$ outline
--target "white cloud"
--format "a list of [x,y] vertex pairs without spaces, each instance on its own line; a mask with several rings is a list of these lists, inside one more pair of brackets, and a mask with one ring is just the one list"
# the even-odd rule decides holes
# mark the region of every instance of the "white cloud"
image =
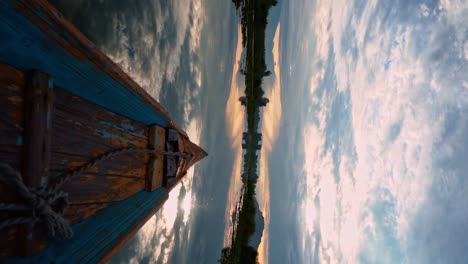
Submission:
[[[190,240],[190,219],[194,204],[196,204],[195,197],[192,191],[192,185],[196,165],[187,171],[187,175],[184,178],[170,193],[169,198],[163,206],[136,234],[136,255],[131,258],[131,263],[139,263],[141,259],[151,255],[153,260],[162,260],[163,263],[166,263],[171,255],[175,244],[175,238],[186,231],[188,235],[185,239]],[[192,142],[198,144],[200,139],[200,134],[201,126],[199,118],[194,118],[185,125],[185,130]],[[178,213],[183,213],[183,218],[179,230],[173,229]],[[185,195],[182,200],[181,193],[182,185],[185,189]]]
[[429,16],[430,12],[430,11],[427,5],[423,4],[422,4],[418,7],[420,7],[420,10],[419,15],[425,17]]
[[[184,44],[188,37],[190,54],[199,54],[201,33],[204,23],[204,8],[201,0],[196,0],[186,1],[178,0],[168,2],[169,8],[169,12],[162,12],[160,4],[148,5],[146,10],[143,11],[137,21],[130,21],[123,16],[115,15],[113,18],[115,41],[119,44],[105,50],[108,56],[121,67],[139,84],[158,101],[164,77],[169,81],[174,81],[175,74],[180,66],[180,60],[183,43]],[[191,67],[192,71],[195,76],[197,83],[201,85],[201,75]],[[166,49],[162,51],[158,47],[162,42],[166,43]],[[137,43],[130,41],[130,36],[138,38]],[[175,33],[175,36],[167,36]],[[171,39],[170,43],[167,39]]]
[[[196,203],[195,196],[192,190],[193,179],[196,165],[187,171],[187,175],[170,193],[169,198],[163,206],[140,230],[136,235],[136,255],[132,257],[130,263],[138,263],[144,258],[151,256],[152,261],[167,263],[172,253],[176,238],[183,239],[182,244],[190,239],[190,220],[193,207]],[[194,0],[190,5],[184,1],[171,2],[173,12],[177,19],[176,24],[176,45],[168,49],[169,53],[164,62],[158,49],[148,56],[152,57],[151,64],[151,77],[141,70],[140,65],[133,65],[127,51],[122,49],[116,50],[110,57],[128,71],[133,78],[154,97],[158,98],[162,80],[164,76],[170,80],[174,78],[174,74],[179,65],[181,47],[186,37],[190,37],[190,50],[194,53],[198,52],[201,30],[203,23],[203,8],[200,1]],[[199,145],[202,125],[201,118],[194,111],[192,104],[193,100],[199,95],[202,80],[200,65],[191,63],[191,70],[198,86],[193,89],[185,89],[183,115],[184,122],[183,127],[192,142]],[[147,32],[143,41],[147,45],[153,45],[154,33],[158,37],[163,37],[164,25],[168,18],[168,14],[160,14],[156,17],[158,28],[158,32]],[[173,229],[177,216],[181,212],[183,217],[178,230]],[[123,35],[121,41],[124,46],[128,39]],[[186,189],[183,198],[181,191],[182,186]],[[193,24],[189,23],[189,16],[193,16]],[[191,35],[185,35],[188,29]],[[186,232],[187,237],[180,237]]]
[[[418,209],[425,200],[433,180],[434,142],[443,142],[442,133],[444,128],[447,109],[453,106],[460,108],[468,106],[468,94],[463,85],[468,77],[457,72],[466,70],[466,16],[467,8],[466,1],[442,1],[440,17],[422,27],[415,19],[426,19],[426,15],[432,14],[428,6],[421,5],[419,10],[415,10],[415,16],[403,23],[396,19],[392,24],[382,18],[382,8],[403,8],[391,6],[382,7],[382,2],[368,1],[358,17],[350,7],[354,5],[348,1],[316,1],[313,28],[316,44],[312,65],[325,68],[330,53],[334,56],[332,72],[324,73],[336,76],[336,91],[333,83],[324,83],[325,91],[317,101],[318,90],[324,79],[323,69],[318,68],[311,78],[311,103],[321,108],[316,114],[317,123],[308,124],[303,130],[306,180],[306,193],[301,205],[300,222],[304,231],[302,239],[303,256],[311,256],[313,249],[307,241],[314,241],[320,233],[320,259],[325,263],[343,262],[352,263],[357,261],[359,254],[384,232],[390,232],[397,239],[403,255],[411,253],[406,251],[409,232]],[[351,123],[349,129],[340,133],[352,133],[355,154],[340,152],[338,159],[332,155],[342,142],[329,142],[328,133],[341,127],[326,122],[333,113],[332,103],[338,93],[344,93],[349,89]],[[384,201],[391,203],[394,209],[386,219],[392,229],[382,231],[382,219],[373,211],[375,205]],[[445,46],[444,42],[452,27],[456,29],[453,46]],[[376,258],[383,262],[396,261],[397,255],[380,255],[374,251]],[[449,145],[440,151],[448,154],[452,151]],[[452,49],[461,56],[451,56]]]
[[465,40],[463,46],[463,52],[465,60],[468,61],[468,40]]

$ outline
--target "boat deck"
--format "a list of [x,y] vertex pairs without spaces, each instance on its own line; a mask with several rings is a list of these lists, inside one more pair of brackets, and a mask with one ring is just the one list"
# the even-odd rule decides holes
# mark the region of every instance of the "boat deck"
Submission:
[[[162,150],[166,148],[168,128],[178,132],[178,151],[190,154],[188,158],[179,160],[175,178],[166,186],[165,166],[167,156],[152,154],[121,154],[94,166],[66,183],[61,189],[68,194],[69,206],[63,215],[72,225],[75,235],[71,240],[61,243],[48,240],[43,225],[16,225],[0,230],[0,261],[19,263],[64,261],[93,262],[104,260],[114,253],[163,205],[171,188],[180,181],[190,167],[208,154],[191,142],[185,132],[174,123],[166,110],[67,21],[46,0],[0,0],[0,105],[2,109],[0,120],[0,160],[20,172],[23,181],[28,188],[47,188],[61,176],[80,167],[109,152],[124,148],[141,148]],[[13,188],[0,181],[0,203],[22,202]],[[17,212],[2,213],[0,219],[9,217]],[[36,254],[35,258],[24,259],[17,256],[31,256]]]

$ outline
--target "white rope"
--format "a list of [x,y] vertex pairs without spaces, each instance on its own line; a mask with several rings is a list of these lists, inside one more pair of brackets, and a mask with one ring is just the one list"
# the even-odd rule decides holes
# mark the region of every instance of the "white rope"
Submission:
[[160,150],[131,148],[125,148],[117,150],[111,151],[76,169],[69,173],[59,177],[57,181],[51,184],[48,188],[38,189],[29,189],[24,183],[20,174],[10,166],[4,163],[0,163],[0,180],[4,182],[16,190],[18,194],[24,202],[22,203],[0,203],[0,212],[22,212],[21,216],[15,216],[4,219],[0,221],[0,230],[13,225],[24,224],[31,224],[44,223],[50,237],[59,240],[69,239],[73,236],[73,232],[67,220],[62,216],[68,205],[68,194],[60,190],[64,183],[109,158],[126,153],[144,153],[171,156],[178,156],[185,159],[191,157],[189,153],[169,152]]

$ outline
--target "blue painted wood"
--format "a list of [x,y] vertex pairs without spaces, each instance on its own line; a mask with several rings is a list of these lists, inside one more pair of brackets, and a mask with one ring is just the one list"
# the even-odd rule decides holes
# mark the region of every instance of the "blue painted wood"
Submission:
[[62,242],[58,241],[50,242],[48,248],[38,255],[27,259],[21,258],[16,258],[8,259],[5,263],[95,263],[101,260],[113,249],[141,227],[167,199],[169,194],[162,187],[152,192],[141,191],[133,196],[104,209],[84,221],[73,226],[74,236],[72,239]]
[[154,125],[165,126],[170,122],[170,118],[166,111],[140,87],[97,49],[75,29],[63,20],[60,15],[44,1],[30,1],[0,0],[0,61],[24,71],[38,70],[46,73],[54,78],[55,85],[83,98],[114,112],[146,125]]

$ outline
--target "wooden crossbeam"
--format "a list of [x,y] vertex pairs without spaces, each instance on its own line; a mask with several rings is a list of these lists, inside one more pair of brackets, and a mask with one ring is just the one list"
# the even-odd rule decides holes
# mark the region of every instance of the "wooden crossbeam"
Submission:
[[[158,155],[150,154],[150,157],[147,168],[147,173],[145,181],[145,190],[151,192],[158,188],[162,187],[163,177],[164,155]],[[153,149],[164,150],[165,140],[165,129],[161,127],[156,126],[149,127],[148,140],[148,148]]]
[[[48,181],[49,169],[49,163],[51,155],[50,149],[51,135],[51,129],[53,102],[53,81],[51,77],[44,73],[37,71],[33,71],[29,76],[25,87],[24,100],[24,130],[23,134],[24,142],[24,149],[22,161],[22,172],[23,182],[30,188],[46,187]],[[42,250],[46,245],[46,236],[40,225],[35,229],[33,225],[25,225],[21,228],[20,245],[22,255],[26,256],[30,256]]]

